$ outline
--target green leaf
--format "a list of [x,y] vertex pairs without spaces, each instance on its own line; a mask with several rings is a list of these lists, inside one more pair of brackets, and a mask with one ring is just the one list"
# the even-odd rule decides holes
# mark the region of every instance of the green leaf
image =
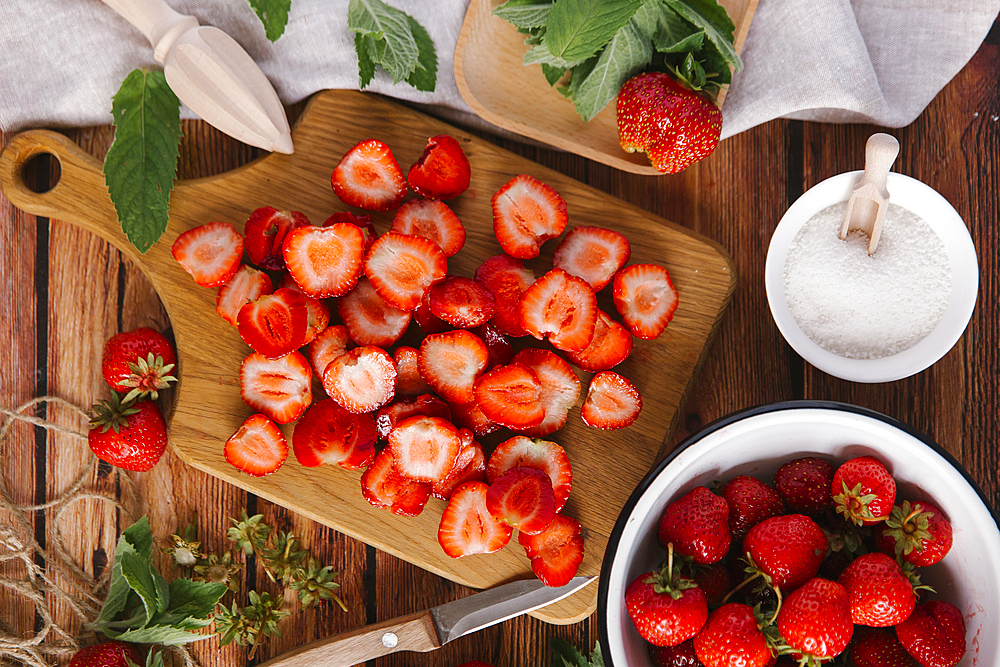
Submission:
[[291,0],[248,0],[264,27],[267,39],[273,42],[281,37],[286,27],[291,4]]
[[143,558],[148,561],[151,557],[153,540],[151,531],[145,516],[124,531],[117,542],[108,593],[101,611],[94,626],[102,626],[111,621],[126,608],[131,588],[122,573],[122,559],[126,553]]
[[542,62],[541,67],[542,71],[546,79],[550,86],[554,86],[563,76],[567,69],[563,67],[556,67]]
[[366,88],[374,76],[375,70],[375,64],[370,51],[372,40],[371,36],[355,33],[355,46],[358,57],[359,67],[359,88],[362,90]]
[[539,28],[545,26],[548,20],[548,16],[553,2],[535,2],[531,0],[511,0],[497,7],[492,13],[497,16],[507,21],[521,29]]
[[585,122],[597,115],[617,94],[626,81],[649,64],[653,56],[652,43],[631,19],[618,32],[605,49],[601,53],[597,62],[587,77],[577,86],[574,98],[574,105],[578,113]]
[[410,27],[410,17],[403,12],[387,5],[379,0],[351,0],[348,9],[348,28],[354,32],[372,36],[374,50],[370,49],[371,58],[389,72],[395,83],[402,81],[412,74],[418,63],[419,49]]
[[[188,579],[180,578],[169,583],[169,606],[150,621],[150,625],[175,625],[182,624],[186,627],[201,627],[208,624],[211,615],[217,603],[228,589],[225,584],[200,582]],[[192,625],[193,621],[202,625]]]
[[110,197],[115,206],[120,223],[130,242],[142,253],[146,253],[165,231],[168,222],[169,200],[177,165],[180,135],[180,102],[167,85],[163,72],[141,69],[129,74],[114,97],[112,112],[116,138],[107,153],[104,164],[104,174]]
[[163,626],[155,625],[129,630],[116,634],[113,638],[126,642],[171,645],[180,645],[211,638],[214,634],[195,633],[169,626]]
[[667,4],[686,20],[705,32],[705,36],[715,47],[721,57],[738,71],[742,68],[742,62],[734,46],[734,40],[735,26],[725,10],[714,0],[664,0]]
[[407,16],[411,31],[418,47],[418,61],[417,66],[411,74],[406,78],[406,82],[418,90],[426,92],[433,92],[436,86],[437,59],[432,39],[425,29],[412,17]]
[[588,59],[597,53],[630,20],[642,3],[642,0],[558,0],[550,10],[547,25],[547,46],[552,54],[567,61],[576,61]]
[[524,65],[541,64],[567,69],[574,67],[582,63],[584,60],[568,61],[553,55],[548,49],[544,37],[539,45],[531,47],[524,55],[523,59]]
[[604,662],[599,641],[596,645],[589,658],[570,643],[558,637],[552,637],[551,642],[553,657],[553,667],[604,667]]
[[130,586],[141,598],[145,610],[147,622],[158,613],[157,604],[157,592],[150,561],[135,553],[126,552],[122,557],[121,566],[123,576]]
[[135,548],[136,553],[147,559],[151,559],[153,550],[153,535],[147,517],[143,516],[123,531],[120,539],[123,538]]
[[704,41],[705,33],[686,21],[663,0],[647,0],[633,18],[637,25],[652,41],[656,51],[669,53],[680,52],[692,52],[701,49]]

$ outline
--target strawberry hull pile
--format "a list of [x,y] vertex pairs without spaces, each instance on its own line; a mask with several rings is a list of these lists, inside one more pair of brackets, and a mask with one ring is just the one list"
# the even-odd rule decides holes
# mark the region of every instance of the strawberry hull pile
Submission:
[[[470,165],[458,142],[445,134],[430,139],[423,154],[404,175],[388,145],[372,138],[348,150],[331,175],[333,191],[347,205],[392,214],[391,226],[379,235],[367,213],[337,212],[318,227],[301,214],[262,207],[252,213],[241,235],[232,224],[212,221],[178,236],[172,254],[199,285],[218,289],[217,311],[250,347],[240,369],[241,397],[255,411],[223,446],[224,458],[242,472],[261,477],[279,470],[291,452],[302,467],[330,464],[362,472],[359,490],[371,505],[401,516],[420,515],[431,496],[446,500],[437,539],[449,557],[495,552],[511,542],[514,529],[535,574],[547,585],[560,586],[574,576],[584,555],[580,523],[562,513],[572,487],[572,469],[565,449],[546,438],[563,427],[582,395],[581,419],[597,431],[625,428],[633,423],[643,407],[640,394],[629,380],[612,369],[631,355],[634,337],[651,339],[661,335],[677,308],[677,293],[665,268],[650,264],[630,264],[629,240],[614,230],[586,225],[568,229],[567,204],[552,187],[527,174],[516,174],[491,197],[491,211],[497,250],[466,277],[449,272],[449,261],[466,245],[466,227],[445,201],[461,195],[470,184]],[[539,257],[543,243],[560,238],[550,266],[537,276],[523,261]],[[607,290],[607,312],[597,305],[600,291]],[[585,386],[573,366],[593,376]],[[290,444],[279,425],[290,425]],[[484,437],[497,444],[484,452]]]
[[802,665],[843,664],[858,667],[953,667],[966,653],[966,628],[961,611],[920,582],[920,568],[935,566],[950,552],[953,528],[941,511],[929,502],[898,498],[894,479],[880,460],[866,455],[836,465],[814,456],[784,462],[769,484],[748,475],[734,476],[714,491],[700,485],[669,504],[658,521],[658,541],[667,553],[658,569],[636,577],[625,590],[625,605],[636,631],[648,642],[650,658],[657,667]]

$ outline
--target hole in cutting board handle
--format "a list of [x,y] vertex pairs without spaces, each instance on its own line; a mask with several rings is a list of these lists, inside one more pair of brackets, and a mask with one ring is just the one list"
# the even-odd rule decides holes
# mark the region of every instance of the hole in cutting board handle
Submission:
[[42,152],[31,156],[21,165],[21,178],[26,188],[37,194],[42,194],[50,191],[58,184],[61,177],[61,164],[58,158],[47,152]]

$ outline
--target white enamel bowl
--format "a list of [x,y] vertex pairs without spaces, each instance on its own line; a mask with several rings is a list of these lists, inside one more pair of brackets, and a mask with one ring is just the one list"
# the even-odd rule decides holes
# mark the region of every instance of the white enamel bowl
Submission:
[[781,463],[801,456],[820,456],[835,464],[857,456],[872,455],[884,462],[897,481],[897,500],[926,500],[940,507],[950,520],[954,528],[953,548],[940,564],[922,570],[922,580],[937,589],[935,597],[956,604],[965,616],[968,650],[959,667],[1000,664],[1000,522],[974,481],[946,451],[923,435],[886,416],[855,406],[831,402],[795,401],[767,405],[742,411],[710,425],[684,442],[642,480],[626,504],[614,528],[607,547],[599,583],[598,616],[600,640],[607,665],[617,667],[653,667],[646,643],[633,627],[624,604],[624,592],[634,578],[655,568],[665,555],[657,540],[658,520],[667,505],[696,486],[729,479],[740,474],[758,476],[769,484]]
[[776,228],[769,245],[765,268],[765,289],[772,316],[783,337],[798,354],[815,367],[833,376],[850,381],[870,383],[894,381],[917,373],[929,367],[947,353],[961,337],[971,317],[978,294],[979,275],[976,251],[965,223],[948,201],[932,188],[918,180],[893,172],[888,173],[887,188],[890,194],[890,203],[898,205],[923,218],[943,242],[952,269],[953,287],[950,298],[940,322],[924,339],[908,349],[893,355],[876,359],[849,359],[826,350],[811,339],[797,324],[787,304],[783,276],[788,250],[795,236],[807,221],[820,211],[832,205],[847,201],[863,171],[841,173],[823,181],[807,191],[786,211]]

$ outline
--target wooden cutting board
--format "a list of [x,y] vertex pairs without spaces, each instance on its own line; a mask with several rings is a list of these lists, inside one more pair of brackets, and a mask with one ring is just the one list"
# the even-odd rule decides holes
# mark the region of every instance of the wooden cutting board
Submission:
[[[633,355],[616,369],[635,383],[643,397],[643,411],[636,422],[624,430],[605,432],[585,426],[579,415],[582,396],[563,429],[550,437],[568,449],[575,480],[565,512],[585,527],[586,554],[580,574],[598,574],[607,541],[621,508],[635,486],[660,455],[709,340],[734,290],[735,278],[728,256],[718,245],[676,225],[420,113],[378,96],[350,91],[324,91],[310,101],[293,132],[294,155],[271,154],[231,172],[207,178],[176,182],[171,199],[169,228],[147,255],[138,254],[122,233],[102,175],[100,162],[59,133],[39,130],[18,134],[0,154],[0,187],[14,205],[29,213],[75,223],[116,245],[148,275],[170,318],[178,349],[178,383],[170,422],[170,446],[188,464],[458,583],[480,589],[533,574],[517,539],[499,553],[452,559],[443,553],[435,537],[444,503],[433,499],[418,518],[402,518],[372,507],[361,496],[359,474],[332,467],[304,468],[291,457],[277,473],[257,480],[227,465],[221,446],[253,411],[239,398],[239,364],[250,351],[233,328],[215,313],[216,289],[199,288],[169,253],[173,241],[184,231],[215,220],[233,223],[240,231],[253,209],[264,206],[302,212],[316,225],[334,212],[348,209],[332,192],[329,175],[343,154],[358,141],[372,137],[386,141],[405,170],[419,158],[429,136],[447,132],[461,141],[473,167],[469,191],[449,203],[467,227],[466,249],[449,260],[449,273],[470,276],[485,258],[502,252],[492,233],[491,195],[516,174],[528,173],[551,185],[566,199],[571,225],[599,225],[621,230],[631,240],[632,262],[666,265],[680,294],[680,306],[666,332],[653,342],[636,340]],[[572,623],[588,617],[596,608],[596,584],[533,615],[551,623]],[[22,181],[23,164],[38,154],[50,154],[61,163],[61,179],[48,193],[34,193]],[[550,267],[554,240],[529,265],[539,276]],[[380,234],[391,225],[391,212],[372,215]],[[600,297],[601,308],[615,312],[607,289]],[[487,449],[501,439],[495,434],[484,443]],[[579,372],[585,389],[590,374]]]

